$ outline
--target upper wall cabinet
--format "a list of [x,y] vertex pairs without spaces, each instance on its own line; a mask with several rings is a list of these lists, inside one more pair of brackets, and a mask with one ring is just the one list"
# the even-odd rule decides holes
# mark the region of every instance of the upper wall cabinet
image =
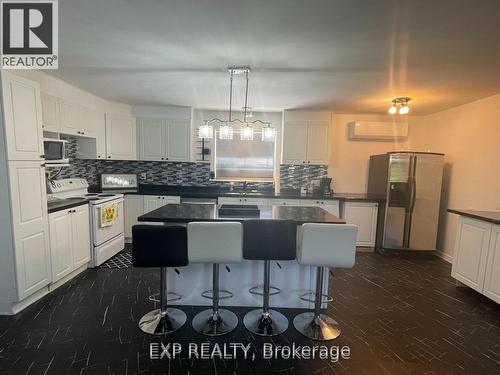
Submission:
[[111,114],[107,113],[106,116],[106,159],[123,160],[136,160],[137,156],[136,145],[136,119],[132,117]]
[[59,105],[58,100],[55,96],[50,95],[46,93],[42,92],[41,94],[42,112],[42,127],[44,131],[59,133],[60,131],[59,109]]
[[330,112],[296,112],[285,112],[285,119],[283,133],[283,151],[282,164],[328,164],[329,158],[329,140],[330,118]]
[[139,160],[189,161],[189,152],[190,126],[189,121],[183,120],[151,119],[138,119],[139,149]]
[[84,136],[77,139],[78,144],[77,157],[83,159],[106,159],[106,147],[105,124],[105,116],[104,112],[98,110],[87,108],[83,108],[83,117],[86,128],[88,129],[86,134],[91,134],[91,138]]
[[43,159],[43,141],[42,118],[40,87],[38,83],[32,81],[15,75],[8,72],[2,71],[2,89],[4,105],[5,130],[7,154],[9,160],[39,160]]
[[72,102],[62,99],[58,99],[59,107],[59,114],[60,128],[59,132],[64,134],[96,138],[102,126],[103,129],[102,120],[104,117],[104,113],[94,109],[84,107]]

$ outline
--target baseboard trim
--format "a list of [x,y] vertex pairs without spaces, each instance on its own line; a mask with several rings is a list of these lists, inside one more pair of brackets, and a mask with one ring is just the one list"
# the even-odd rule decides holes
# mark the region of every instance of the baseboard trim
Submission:
[[451,264],[453,263],[453,256],[440,251],[436,251],[436,256],[437,256],[447,262]]
[[84,265],[70,273],[54,283],[49,285],[49,291],[51,292],[56,289],[63,285],[81,273],[87,269],[88,269],[88,264],[84,264]]
[[44,287],[22,300],[18,302],[2,303],[0,306],[0,315],[15,315],[43,297],[49,293],[49,289],[48,286],[44,286]]

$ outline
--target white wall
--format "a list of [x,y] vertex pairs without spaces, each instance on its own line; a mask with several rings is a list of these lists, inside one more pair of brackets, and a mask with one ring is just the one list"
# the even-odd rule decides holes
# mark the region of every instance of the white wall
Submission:
[[369,156],[384,153],[391,151],[408,149],[408,141],[385,141],[363,140],[349,140],[348,135],[348,124],[353,121],[358,121],[391,122],[398,118],[390,115],[333,114],[332,117],[332,126],[330,136],[330,161],[328,171],[329,176],[333,177],[333,188],[335,192],[366,193],[369,161]]
[[443,152],[445,156],[445,163],[440,221],[438,239],[438,247],[443,253],[444,259],[451,259],[453,252],[457,221],[457,215],[446,213],[447,208],[483,210],[491,211],[500,209],[500,95],[496,95],[430,115],[414,118],[411,124],[410,141],[412,149],[426,151]]

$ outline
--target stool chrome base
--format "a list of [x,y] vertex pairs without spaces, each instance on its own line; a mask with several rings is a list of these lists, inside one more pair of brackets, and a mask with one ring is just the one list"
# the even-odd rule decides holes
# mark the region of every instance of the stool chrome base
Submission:
[[287,330],[289,325],[288,320],[283,314],[275,310],[269,310],[265,314],[262,309],[257,309],[249,312],[244,316],[243,323],[246,328],[253,333],[263,336],[273,336],[281,334]]
[[337,322],[325,314],[321,314],[316,316],[314,312],[306,312],[298,315],[294,318],[293,324],[297,331],[306,337],[313,340],[324,341],[332,340],[338,337],[341,333]]
[[175,331],[181,328],[185,323],[187,319],[186,314],[182,310],[175,308],[167,308],[166,313],[162,314],[160,309],[153,310],[144,315],[140,320],[139,327],[143,332],[154,335],[164,335]]
[[218,316],[216,320],[214,318],[214,314],[212,309],[208,309],[199,313],[193,318],[192,323],[194,330],[201,334],[211,336],[218,336],[226,334],[234,330],[238,324],[238,318],[234,313],[226,309],[218,309]]

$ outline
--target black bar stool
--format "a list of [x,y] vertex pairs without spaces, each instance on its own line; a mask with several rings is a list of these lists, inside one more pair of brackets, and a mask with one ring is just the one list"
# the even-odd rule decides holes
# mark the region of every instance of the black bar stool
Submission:
[[273,336],[283,333],[288,327],[288,320],[284,315],[277,311],[269,308],[270,284],[270,260],[291,260],[295,259],[296,249],[296,222],[285,220],[248,220],[243,223],[243,258],[249,260],[264,260],[263,308],[249,311],[244,317],[243,322],[248,330],[258,335],[265,336]]
[[133,250],[132,251],[132,262],[134,267],[161,267],[160,302],[160,309],[156,309],[149,312],[140,319],[139,327],[144,333],[159,335],[170,333],[182,327],[185,323],[187,318],[185,313],[178,308],[167,308],[167,267],[180,267],[188,265],[187,246],[187,227],[175,226],[139,225],[135,225],[132,229]]

